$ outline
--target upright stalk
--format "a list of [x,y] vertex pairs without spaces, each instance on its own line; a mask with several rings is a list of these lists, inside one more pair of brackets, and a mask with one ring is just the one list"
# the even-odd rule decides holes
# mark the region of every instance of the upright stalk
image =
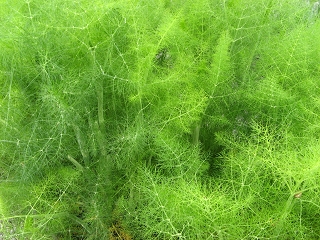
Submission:
[[200,123],[198,123],[193,127],[192,138],[192,144],[196,146],[197,144],[198,146],[199,141],[200,125]]

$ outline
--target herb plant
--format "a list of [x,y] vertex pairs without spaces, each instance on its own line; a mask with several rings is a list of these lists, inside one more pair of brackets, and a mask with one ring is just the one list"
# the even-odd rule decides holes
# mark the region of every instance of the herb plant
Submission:
[[232,0],[228,1],[220,0],[154,0],[80,1],[2,0],[0,4],[0,123],[0,239],[293,239],[319,239],[320,193],[320,115],[320,37],[319,2],[299,0]]

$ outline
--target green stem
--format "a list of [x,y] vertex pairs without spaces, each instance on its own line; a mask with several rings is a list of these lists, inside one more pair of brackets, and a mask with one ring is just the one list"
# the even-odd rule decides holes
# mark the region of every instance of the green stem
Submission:
[[103,83],[101,79],[100,81],[97,85],[97,90],[98,106],[98,121],[100,129],[104,128],[104,119],[103,102]]
[[193,145],[198,145],[199,141],[199,140],[200,124],[198,123],[193,129],[192,137],[192,141]]

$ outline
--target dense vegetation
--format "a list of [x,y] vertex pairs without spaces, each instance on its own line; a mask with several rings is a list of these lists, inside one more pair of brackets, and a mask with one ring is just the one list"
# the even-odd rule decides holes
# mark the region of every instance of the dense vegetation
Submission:
[[320,239],[320,22],[318,18],[319,2],[295,0],[82,0],[0,0],[0,179],[0,239],[7,239],[286,239]]

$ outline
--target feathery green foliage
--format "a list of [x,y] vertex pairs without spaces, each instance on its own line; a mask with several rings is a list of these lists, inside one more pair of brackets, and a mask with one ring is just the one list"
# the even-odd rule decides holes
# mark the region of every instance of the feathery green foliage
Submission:
[[242,0],[219,1],[199,0],[195,1],[165,0],[76,1],[5,0],[0,3],[0,108],[0,238],[7,239],[270,239],[320,239],[319,217],[320,155],[319,134],[320,84],[320,40],[319,1],[289,0],[248,1]]

